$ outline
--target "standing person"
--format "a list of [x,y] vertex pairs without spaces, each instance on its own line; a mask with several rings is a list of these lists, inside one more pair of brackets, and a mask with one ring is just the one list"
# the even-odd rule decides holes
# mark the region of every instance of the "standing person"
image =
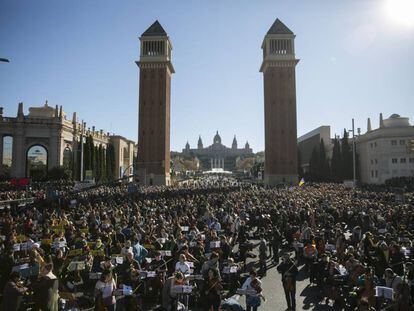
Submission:
[[281,243],[281,236],[280,232],[277,227],[274,227],[273,232],[271,243],[271,245],[273,253],[273,262],[278,264],[279,262],[279,250]]
[[257,274],[255,270],[252,270],[249,275],[250,275],[246,280],[242,286],[242,289],[246,290],[246,305],[247,311],[257,311],[259,306],[261,305],[261,298],[264,298],[261,293],[262,291],[261,285],[261,281],[257,278]]
[[221,300],[221,292],[223,289],[218,271],[218,270],[213,268],[208,271],[208,277],[205,281],[205,287],[204,291],[205,297],[205,303],[204,310],[209,311],[212,309],[214,311],[218,311],[220,306]]
[[102,274],[100,280],[96,283],[95,288],[95,298],[96,302],[95,305],[95,309],[105,308],[108,311],[116,311],[116,302],[114,293],[116,289],[116,283],[113,277],[111,272],[109,270],[105,270]]
[[19,272],[12,272],[10,276],[10,280],[6,284],[3,290],[3,302],[1,310],[6,311],[11,311],[20,310],[21,305],[23,296],[28,289],[20,284],[20,276]]
[[286,302],[287,302],[288,310],[296,310],[296,301],[295,297],[296,293],[296,277],[298,273],[298,270],[295,264],[290,257],[289,254],[285,254],[283,258],[283,263],[279,264],[277,268],[278,272],[282,274],[282,282],[285,294]]
[[259,273],[261,276],[265,276],[266,275],[267,267],[266,263],[267,259],[267,243],[264,237],[264,235],[262,235],[261,240],[259,246],[259,264],[260,268],[259,269]]
[[58,290],[58,280],[56,276],[52,273],[53,265],[50,261],[41,265],[39,274],[39,278],[34,284],[34,297],[37,308],[41,310],[56,311],[58,310],[58,297],[59,299]]

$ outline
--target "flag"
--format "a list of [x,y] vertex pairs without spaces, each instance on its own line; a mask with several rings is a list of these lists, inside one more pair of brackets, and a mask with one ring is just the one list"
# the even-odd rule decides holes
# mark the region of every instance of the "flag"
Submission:
[[304,178],[302,178],[299,183],[299,185],[300,187],[304,185],[305,183],[305,182]]

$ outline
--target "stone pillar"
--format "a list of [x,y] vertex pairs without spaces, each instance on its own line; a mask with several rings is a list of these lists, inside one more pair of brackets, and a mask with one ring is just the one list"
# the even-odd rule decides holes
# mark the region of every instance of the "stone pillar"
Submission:
[[24,144],[24,133],[22,129],[17,129],[13,135],[12,158],[12,162],[11,175],[14,177],[21,178],[26,177],[26,165],[27,163],[26,158],[27,156],[26,151]]
[[4,136],[2,133],[0,136],[0,164],[3,164],[3,154]]

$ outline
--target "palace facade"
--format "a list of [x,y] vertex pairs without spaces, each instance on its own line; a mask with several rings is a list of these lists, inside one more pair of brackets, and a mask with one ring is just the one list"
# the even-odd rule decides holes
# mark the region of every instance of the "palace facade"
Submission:
[[233,171],[235,167],[238,158],[245,157],[253,155],[253,151],[250,147],[248,141],[243,148],[238,148],[237,138],[235,135],[231,147],[229,147],[222,144],[221,138],[217,130],[213,140],[213,144],[207,147],[204,147],[201,137],[198,138],[197,148],[191,148],[188,142],[182,151],[181,155],[189,157],[196,157],[200,162],[201,170],[209,170],[220,169],[229,171]]

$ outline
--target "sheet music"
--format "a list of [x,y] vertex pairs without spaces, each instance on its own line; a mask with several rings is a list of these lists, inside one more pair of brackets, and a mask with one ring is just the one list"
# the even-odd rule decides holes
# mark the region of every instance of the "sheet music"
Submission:
[[393,300],[393,289],[388,287],[380,286],[376,286],[375,289],[376,294],[374,295],[377,297],[383,297],[390,300]]

